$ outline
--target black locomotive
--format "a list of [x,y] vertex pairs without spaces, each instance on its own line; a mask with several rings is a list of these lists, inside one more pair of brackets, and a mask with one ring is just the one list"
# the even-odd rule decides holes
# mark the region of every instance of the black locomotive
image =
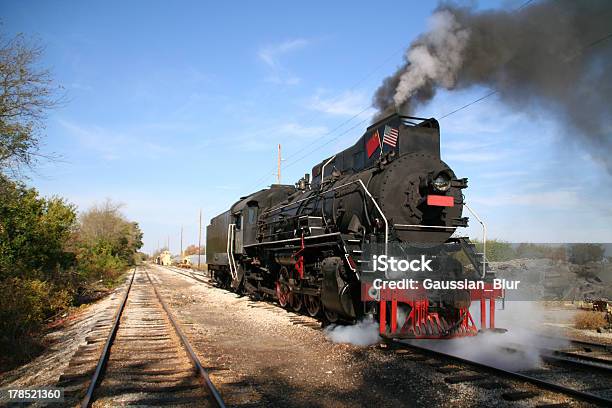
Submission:
[[[483,266],[482,260],[467,239],[452,236],[457,227],[467,226],[468,218],[462,216],[464,203],[462,192],[467,186],[467,178],[457,178],[451,168],[441,160],[439,123],[434,119],[425,119],[394,114],[371,125],[355,145],[317,164],[312,170],[312,181],[307,174],[294,185],[275,185],[241,198],[227,211],[213,218],[207,229],[208,267],[212,278],[221,286],[256,297],[276,298],[281,306],[298,311],[303,309],[312,316],[323,315],[327,321],[353,321],[368,313],[379,313],[375,296],[369,300],[363,297],[362,274],[370,268],[372,261],[364,256],[366,247],[377,245],[383,248],[400,243],[419,243],[422,247],[443,249],[446,254],[463,250],[473,265],[472,279],[479,279]],[[442,328],[455,329],[458,321],[467,318],[460,313],[469,305],[469,291],[464,296],[432,299],[425,305],[426,312],[438,313],[444,322]],[[448,271],[457,279],[467,276],[460,264],[453,264]],[[440,330],[433,329],[432,336]]]

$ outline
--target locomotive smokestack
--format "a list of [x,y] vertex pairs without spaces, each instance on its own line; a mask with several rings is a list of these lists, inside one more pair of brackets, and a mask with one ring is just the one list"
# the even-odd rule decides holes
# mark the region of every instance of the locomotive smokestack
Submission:
[[576,1],[572,0],[538,0],[519,9],[510,11],[477,11],[470,7],[462,7],[446,3],[439,6],[430,18],[428,31],[419,36],[406,50],[404,63],[394,74],[385,79],[373,97],[373,104],[378,110],[378,118],[398,110],[407,114],[412,113],[416,107],[431,100],[438,89],[463,89],[475,85],[490,87],[503,102],[515,109],[524,111],[537,107],[547,110],[562,121],[566,129],[565,134],[584,143],[596,159],[604,163],[612,174],[612,131],[610,127],[612,92],[612,2],[605,0]]

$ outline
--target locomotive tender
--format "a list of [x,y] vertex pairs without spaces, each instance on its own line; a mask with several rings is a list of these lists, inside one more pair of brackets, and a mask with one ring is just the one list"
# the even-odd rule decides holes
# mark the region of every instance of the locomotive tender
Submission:
[[392,245],[413,244],[450,254],[463,250],[474,267],[472,272],[464,271],[459,261],[449,263],[446,272],[451,279],[481,279],[485,277],[483,257],[465,237],[453,237],[456,228],[467,226],[468,218],[462,216],[464,203],[462,192],[467,186],[467,179],[457,178],[451,168],[440,159],[440,124],[435,120],[393,114],[371,125],[354,145],[314,166],[311,181],[308,173],[294,185],[274,185],[241,198],[227,211],[213,218],[207,228],[208,267],[212,278],[220,286],[258,298],[276,298],[281,306],[323,317],[328,321],[354,321],[369,313],[380,316],[382,334],[432,338],[474,334],[475,327],[469,314],[470,292],[428,295],[421,299],[404,299],[402,305],[407,317],[399,333],[395,333],[397,326],[395,302],[390,333],[385,319],[387,299],[372,289],[363,278],[372,267],[365,248],[378,248],[385,253]]

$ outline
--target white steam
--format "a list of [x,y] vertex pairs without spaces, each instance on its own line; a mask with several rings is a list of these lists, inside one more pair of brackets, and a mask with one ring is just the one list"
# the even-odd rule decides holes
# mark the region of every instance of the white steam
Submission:
[[[496,327],[507,329],[506,333],[485,332],[473,337],[469,337],[433,340],[406,340],[413,344],[496,367],[516,371],[540,368],[542,362],[541,355],[546,350],[563,348],[568,346],[567,341],[559,338],[542,336],[543,325],[551,318],[537,302],[527,301],[510,301],[505,304],[505,310],[496,310]],[[378,322],[374,321],[370,316],[351,326],[331,325],[325,329],[325,334],[333,343],[346,343],[362,346],[366,346],[378,343],[380,339]],[[470,311],[475,322],[480,323],[479,308],[479,302],[474,302]],[[402,326],[407,316],[407,310],[400,307],[398,311],[398,327]],[[487,303],[487,316],[489,309]]]
[[338,325],[331,325],[326,328],[325,331],[326,336],[334,343],[347,343],[362,346],[366,346],[378,343],[380,340],[378,329],[379,325],[371,317],[367,317],[353,325],[346,326]]
[[469,40],[470,32],[459,24],[454,15],[447,10],[435,12],[429,19],[429,31],[422,37],[420,41],[414,44],[407,50],[406,58],[409,63],[407,70],[401,75],[393,98],[396,106],[402,106],[417,91],[429,82],[433,82],[448,89],[452,88],[456,84],[457,74],[462,65],[464,57],[463,53]]
[[[496,327],[507,329],[507,333],[497,333],[489,332],[481,333],[474,337],[468,337],[445,340],[411,340],[414,344],[492,366],[514,371],[534,369],[541,366],[541,353],[547,349],[556,349],[567,346],[567,342],[558,339],[542,336],[542,327],[546,319],[545,312],[536,302],[524,301],[506,302],[505,309],[496,311]],[[480,322],[479,309],[479,304],[474,302],[471,312],[475,321]]]

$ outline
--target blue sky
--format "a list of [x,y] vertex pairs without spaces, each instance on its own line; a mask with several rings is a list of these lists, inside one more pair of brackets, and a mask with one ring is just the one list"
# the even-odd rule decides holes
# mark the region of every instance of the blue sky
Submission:
[[[314,164],[355,142],[368,124],[374,110],[367,110],[374,90],[402,61],[402,50],[426,27],[427,19],[437,3],[396,1],[376,2],[179,2],[139,1],[121,2],[13,1],[0,4],[0,16],[6,36],[21,32],[39,39],[47,48],[42,64],[50,67],[58,83],[65,87],[69,103],[49,115],[44,150],[63,157],[60,163],[42,163],[29,182],[46,195],[59,194],[84,209],[107,198],[124,203],[126,216],[140,223],[145,233],[145,251],[151,251],[170,236],[171,250],[178,251],[180,226],[184,226],[184,245],[197,241],[198,209],[202,208],[206,220],[224,210],[240,196],[275,182],[276,143],[282,143],[284,160],[283,182],[293,183]],[[609,175],[580,148],[562,139],[556,121],[537,106],[530,115],[515,113],[492,97],[441,121],[443,157],[460,177],[470,178],[466,199],[487,222],[490,236],[513,241],[545,242],[576,241],[612,242]],[[416,112],[420,116],[441,116],[489,92],[477,87],[459,92],[441,92],[432,103]],[[482,2],[480,8],[516,7],[519,2],[491,2]],[[473,220],[469,235],[479,237],[477,223]]]

